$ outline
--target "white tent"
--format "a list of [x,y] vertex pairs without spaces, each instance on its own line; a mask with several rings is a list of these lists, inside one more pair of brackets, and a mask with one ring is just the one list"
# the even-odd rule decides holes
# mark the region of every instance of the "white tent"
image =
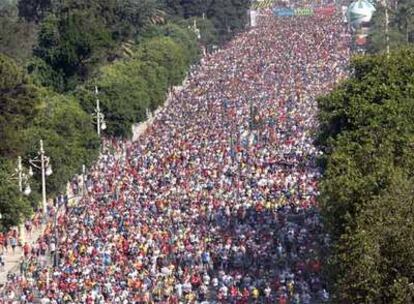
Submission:
[[355,28],[359,26],[361,24],[366,22],[370,22],[375,11],[376,10],[374,6],[370,1],[366,0],[359,0],[352,3],[351,4],[348,9],[347,16],[348,14],[348,22]]

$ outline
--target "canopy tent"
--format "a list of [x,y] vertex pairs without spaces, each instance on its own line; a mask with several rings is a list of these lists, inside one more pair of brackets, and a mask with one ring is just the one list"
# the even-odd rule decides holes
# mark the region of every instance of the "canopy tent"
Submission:
[[357,27],[363,23],[370,22],[372,18],[373,14],[376,10],[374,5],[370,1],[366,0],[359,0],[352,3],[351,4],[348,9],[347,16],[348,14],[348,20],[352,26],[352,27],[356,28]]

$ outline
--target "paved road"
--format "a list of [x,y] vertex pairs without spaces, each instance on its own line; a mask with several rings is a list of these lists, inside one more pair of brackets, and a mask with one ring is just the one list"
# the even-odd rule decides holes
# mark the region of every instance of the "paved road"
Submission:
[[[5,260],[5,265],[4,269],[0,273],[0,285],[2,285],[6,282],[7,278],[7,273],[11,272],[14,273],[19,273],[20,269],[20,259],[23,254],[22,247],[16,247],[14,253],[11,248],[4,254]],[[31,245],[36,242],[46,225],[41,225],[38,229],[34,229],[30,235],[26,235],[22,243],[27,242]]]

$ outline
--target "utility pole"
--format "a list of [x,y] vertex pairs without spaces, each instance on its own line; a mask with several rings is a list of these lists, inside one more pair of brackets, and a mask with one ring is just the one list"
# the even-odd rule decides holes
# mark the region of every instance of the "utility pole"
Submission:
[[18,165],[17,169],[18,171],[18,175],[19,191],[22,192],[23,192],[23,184],[22,186],[23,182],[23,175],[22,177],[23,173],[22,164],[21,156],[18,156]]
[[[19,181],[18,182],[19,192],[22,193],[27,196],[31,193],[31,190],[29,182],[28,183],[29,178],[33,176],[33,172],[31,166],[27,174],[24,172],[28,170],[23,169],[22,160],[21,156],[18,156],[17,164],[17,168],[15,170],[15,174],[12,175],[10,179]],[[25,186],[25,188],[23,191],[23,186]]]
[[40,147],[41,165],[42,185],[42,197],[43,209],[45,213],[46,211],[47,206],[46,189],[46,165],[46,159],[48,163],[49,162],[48,158],[45,157],[45,153],[43,145],[43,140],[40,140]]
[[389,59],[390,55],[390,47],[389,30],[389,13],[388,4],[388,0],[383,0],[383,4],[385,9],[385,27],[386,45],[386,49],[387,59]]
[[100,138],[101,132],[101,130],[105,130],[106,128],[106,124],[104,119],[104,115],[101,111],[100,106],[100,101],[98,97],[98,90],[97,86],[95,86],[96,104],[95,113],[91,115],[96,119],[97,129],[97,133]]
[[84,165],[82,165],[82,195],[85,196],[86,190],[86,166]]
[[[47,210],[46,186],[46,176],[50,176],[53,172],[52,173],[52,168],[50,164],[50,158],[45,155],[44,147],[43,145],[43,141],[41,138],[40,143],[40,149],[38,153],[40,155],[40,159],[37,158],[29,160],[30,164],[34,167],[40,170],[41,170],[42,186],[42,205],[44,214],[46,214]],[[40,162],[40,166],[35,164]]]

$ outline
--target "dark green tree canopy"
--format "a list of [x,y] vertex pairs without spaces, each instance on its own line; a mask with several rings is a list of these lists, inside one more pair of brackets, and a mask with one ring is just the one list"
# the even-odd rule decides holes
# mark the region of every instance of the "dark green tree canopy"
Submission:
[[[22,199],[13,183],[3,182],[3,176],[9,176],[18,155],[22,157],[24,162],[38,154],[39,140],[43,139],[46,151],[51,160],[55,173],[47,179],[48,194],[53,195],[63,191],[67,181],[80,170],[82,164],[88,165],[96,159],[100,143],[92,117],[97,96],[93,94],[95,85],[99,87],[99,97],[108,127],[105,136],[126,137],[131,134],[131,125],[146,119],[147,110],[153,111],[162,105],[171,86],[181,84],[190,66],[198,61],[203,46],[207,48],[224,41],[244,26],[248,1],[240,0],[223,1],[219,0],[196,1],[180,0],[20,0],[0,1],[0,137],[0,158],[6,165],[0,168],[0,204],[0,212],[4,215],[3,226],[14,225],[33,208],[37,207],[40,190],[40,177],[37,171],[31,182],[33,192],[29,199]],[[195,20],[200,31],[200,40],[196,35],[193,25]]]
[[[388,4],[389,20],[389,29],[390,47],[394,49],[414,43],[414,2],[410,0],[401,0],[399,1],[394,1],[395,5]],[[377,10],[373,18],[373,25],[371,28],[371,32],[369,36],[368,51],[371,53],[385,52],[386,48],[386,30],[385,9],[383,5],[377,5]]]
[[29,83],[22,69],[10,58],[4,55],[0,54],[0,136],[2,139],[0,146],[0,154],[3,156],[15,156],[21,152],[21,147],[19,138],[21,134],[20,131],[29,125],[35,117],[37,111],[36,106],[38,104],[36,96],[36,89]]
[[18,3],[19,16],[29,22],[33,22],[38,23],[52,10],[53,6],[53,0],[19,0]]
[[20,193],[18,187],[17,182],[11,180],[11,172],[13,172],[13,164],[3,158],[0,158],[0,214],[2,214],[2,218],[0,220],[0,231],[7,231],[9,227],[15,226],[21,223],[21,218],[28,217],[31,213],[31,209],[29,201]]
[[180,15],[186,18],[197,17],[202,17],[203,14],[211,20],[220,36],[220,40],[224,41],[230,37],[233,33],[241,30],[247,22],[247,11],[250,5],[250,0],[198,0],[194,1],[186,0],[164,0],[164,5],[169,12],[173,14]]
[[323,161],[325,171],[321,184],[321,192],[320,201],[328,230],[333,238],[332,253],[326,262],[333,293],[333,303],[410,303],[414,300],[412,291],[408,285],[414,281],[413,261],[414,231],[414,196],[412,184],[414,177],[414,49],[403,49],[392,54],[388,60],[386,55],[377,56],[357,57],[352,63],[352,76],[333,92],[319,100],[321,130],[319,136],[319,143],[325,154]]

